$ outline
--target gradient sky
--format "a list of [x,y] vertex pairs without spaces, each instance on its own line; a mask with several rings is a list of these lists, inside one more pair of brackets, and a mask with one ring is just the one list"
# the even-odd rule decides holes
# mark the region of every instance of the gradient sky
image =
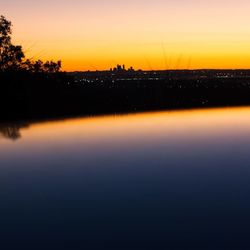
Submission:
[[103,0],[0,0],[0,12],[13,22],[14,39],[15,43],[23,45],[28,57],[47,59],[62,59],[64,71],[83,70],[108,69],[118,63],[144,69],[209,68],[250,68],[250,0],[244,0]]

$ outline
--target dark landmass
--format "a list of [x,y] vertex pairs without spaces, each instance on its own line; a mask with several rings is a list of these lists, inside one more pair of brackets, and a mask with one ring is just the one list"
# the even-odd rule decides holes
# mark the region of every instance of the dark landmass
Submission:
[[250,105],[250,70],[197,70],[169,71],[136,71],[131,70],[61,73],[41,73],[19,72],[0,73],[0,106],[1,104],[0,117],[1,121],[15,120],[38,119],[73,116],[146,111],[203,107]]
[[31,73],[27,71],[19,72],[0,73],[0,137],[4,137],[14,141],[21,138],[21,134],[20,130],[29,127],[29,125],[37,121],[52,119],[65,118],[79,116],[90,116],[106,114],[129,113],[147,111],[216,107],[227,106],[241,106],[250,105],[250,70],[224,70],[156,71],[129,71],[116,72],[110,71],[95,72],[51,73]]
[[140,70],[136,71],[131,67],[127,70],[124,65],[120,65],[107,71],[61,73],[61,61],[46,61],[27,59],[21,45],[12,44],[12,23],[3,16],[0,17],[0,121],[42,119],[71,116],[132,112],[171,109],[179,109],[188,108],[245,105],[250,104],[250,70],[192,70],[144,71]]

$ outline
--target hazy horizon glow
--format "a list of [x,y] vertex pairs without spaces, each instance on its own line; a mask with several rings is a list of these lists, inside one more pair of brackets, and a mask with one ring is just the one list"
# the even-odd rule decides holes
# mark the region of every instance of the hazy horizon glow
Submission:
[[250,68],[250,21],[249,14],[250,4],[249,0],[170,0],[129,0],[125,1],[117,0],[47,0],[41,1],[21,0],[0,0],[1,13],[13,22],[13,34],[15,43],[23,45],[28,57],[63,60],[64,71],[107,69],[119,63],[144,69],[169,69],[202,68]]

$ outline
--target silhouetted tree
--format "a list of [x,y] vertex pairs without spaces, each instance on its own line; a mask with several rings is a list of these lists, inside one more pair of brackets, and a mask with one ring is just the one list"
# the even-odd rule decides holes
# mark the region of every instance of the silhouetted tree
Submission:
[[24,57],[24,54],[21,46],[16,46],[12,44],[11,40],[12,28],[11,30],[12,25],[10,21],[6,20],[5,16],[0,16],[0,71],[2,72],[6,71],[19,69],[21,67],[22,61]]
[[60,72],[61,68],[61,61],[56,62],[52,61],[48,61],[44,63],[42,62],[44,61],[38,60],[33,62],[28,59],[29,60],[24,61],[22,65],[22,68],[30,72],[37,73],[56,73]]
[[32,68],[30,69],[29,70],[36,73],[40,73],[44,71],[43,62],[40,60],[38,60],[33,63],[32,64]]
[[22,50],[22,47],[13,45],[11,40],[12,30],[12,26],[11,22],[7,20],[4,16],[0,16],[0,72],[11,71],[23,70],[35,73],[55,73],[60,72],[61,68],[61,61],[56,62],[52,61],[48,61],[44,63],[44,62],[40,60],[34,61],[29,60],[24,60],[25,56]]
[[47,61],[44,65],[44,71],[48,73],[56,73],[60,71],[61,67],[61,61],[56,62],[52,61]]

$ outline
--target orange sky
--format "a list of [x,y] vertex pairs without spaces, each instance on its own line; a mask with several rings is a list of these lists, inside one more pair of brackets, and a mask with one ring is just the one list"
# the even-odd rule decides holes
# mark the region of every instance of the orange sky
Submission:
[[14,39],[15,43],[22,44],[27,52],[27,57],[62,60],[64,70],[70,71],[75,70],[83,70],[108,69],[118,63],[143,69],[218,68],[250,68],[250,19],[249,14],[250,4],[249,0],[133,0],[44,0],[39,2],[30,0],[0,0],[0,12],[13,22]]

